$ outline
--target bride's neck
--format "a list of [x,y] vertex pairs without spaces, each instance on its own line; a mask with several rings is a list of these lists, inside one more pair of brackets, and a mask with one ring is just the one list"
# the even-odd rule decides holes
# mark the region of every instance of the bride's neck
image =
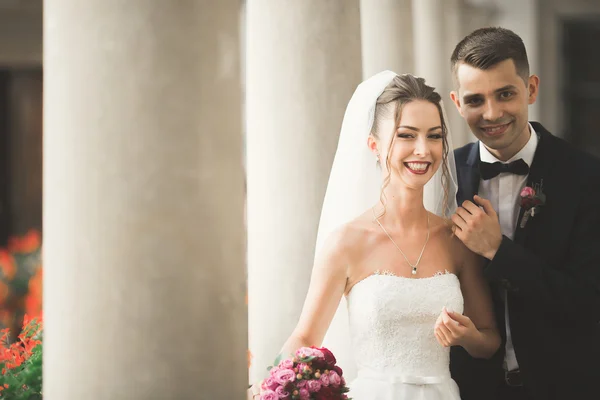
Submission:
[[377,209],[380,213],[385,208],[385,213],[381,216],[380,221],[386,223],[390,228],[394,227],[401,230],[410,230],[422,228],[427,218],[427,212],[423,203],[423,190],[416,190],[403,187],[388,187],[384,192],[385,207],[380,203]]

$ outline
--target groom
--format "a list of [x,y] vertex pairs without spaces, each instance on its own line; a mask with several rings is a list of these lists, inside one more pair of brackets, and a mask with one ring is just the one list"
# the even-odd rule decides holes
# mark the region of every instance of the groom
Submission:
[[515,399],[597,399],[600,382],[600,161],[575,149],[546,130],[541,124],[528,121],[528,105],[533,104],[538,96],[539,78],[530,74],[526,51],[521,38],[511,31],[500,28],[483,28],[471,33],[456,46],[451,59],[455,88],[450,97],[478,140],[455,151],[459,188],[457,196],[459,207],[452,219],[457,226],[456,235],[469,248],[487,259],[483,272],[491,287],[498,326],[504,341],[497,354],[490,360],[474,360],[460,347],[451,348],[451,371],[460,388],[462,400]]

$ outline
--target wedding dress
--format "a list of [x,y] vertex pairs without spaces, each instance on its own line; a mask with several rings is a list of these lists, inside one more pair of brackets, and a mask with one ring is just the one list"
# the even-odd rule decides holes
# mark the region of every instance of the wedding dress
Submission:
[[[349,396],[356,400],[459,400],[459,390],[449,373],[449,348],[442,347],[435,339],[434,325],[444,306],[456,312],[463,313],[463,299],[458,279],[455,274],[443,273],[429,278],[413,279],[380,273],[372,275],[357,283],[347,296],[347,314],[339,307],[323,343],[336,354],[340,366],[351,379]],[[336,153],[332,167],[320,219],[316,247],[316,255],[333,231],[370,209],[381,200],[382,174],[375,161],[374,155],[366,143],[373,126],[377,99],[398,74],[391,71],[382,71],[358,85],[346,109]],[[424,188],[423,202],[426,209],[435,215],[447,217],[456,210],[457,176],[453,152],[449,150],[445,163],[450,176],[445,191],[441,166]],[[447,148],[453,149],[451,133],[447,130]],[[448,122],[442,101],[440,103],[444,120]],[[448,204],[444,202],[444,193],[448,194]]]
[[427,278],[415,279],[396,276],[384,273],[376,273],[355,284],[347,297],[352,348],[358,369],[358,377],[349,384],[350,390],[349,397],[355,400],[460,400],[459,388],[449,375],[449,350],[438,343],[434,334],[434,325],[444,306],[455,312],[463,313],[463,299],[457,275],[446,272]]

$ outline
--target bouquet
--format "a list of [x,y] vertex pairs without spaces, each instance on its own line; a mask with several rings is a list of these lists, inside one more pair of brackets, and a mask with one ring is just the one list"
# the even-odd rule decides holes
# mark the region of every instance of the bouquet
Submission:
[[296,400],[349,400],[346,394],[349,390],[344,379],[342,369],[336,365],[336,360],[333,354],[327,348],[304,347],[297,350],[291,358],[275,362],[276,366],[269,368],[270,376],[262,382],[261,387],[260,400],[277,400],[281,399]]

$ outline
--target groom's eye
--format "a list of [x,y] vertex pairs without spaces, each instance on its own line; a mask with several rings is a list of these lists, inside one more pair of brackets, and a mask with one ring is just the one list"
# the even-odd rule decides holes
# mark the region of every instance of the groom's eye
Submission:
[[466,104],[470,106],[477,106],[481,104],[482,103],[482,99],[480,98],[474,97],[476,98],[470,98],[465,101]]
[[500,93],[500,98],[504,100],[512,98],[514,94],[514,92],[506,91],[508,92],[504,92]]

